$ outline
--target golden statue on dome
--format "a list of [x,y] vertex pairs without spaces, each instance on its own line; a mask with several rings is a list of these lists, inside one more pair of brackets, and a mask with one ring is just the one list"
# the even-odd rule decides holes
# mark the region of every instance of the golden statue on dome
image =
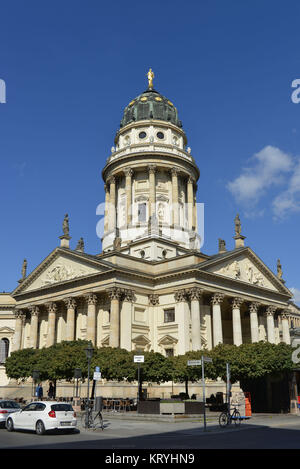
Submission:
[[154,74],[151,68],[150,68],[147,74],[148,80],[148,89],[152,89],[153,87],[153,79],[155,75]]

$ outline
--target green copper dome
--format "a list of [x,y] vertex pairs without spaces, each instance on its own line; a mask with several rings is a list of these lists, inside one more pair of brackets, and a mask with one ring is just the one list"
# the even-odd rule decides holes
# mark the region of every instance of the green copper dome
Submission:
[[131,123],[144,120],[154,119],[169,122],[181,128],[182,124],[178,117],[178,113],[172,102],[152,88],[148,88],[147,90],[130,102],[124,111],[123,117],[120,124],[121,128]]

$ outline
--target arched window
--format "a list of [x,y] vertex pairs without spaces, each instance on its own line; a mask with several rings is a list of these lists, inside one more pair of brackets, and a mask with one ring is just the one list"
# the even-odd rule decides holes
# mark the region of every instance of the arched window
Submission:
[[5,363],[7,356],[8,358],[9,348],[9,340],[6,338],[2,338],[0,341],[0,364],[1,364]]

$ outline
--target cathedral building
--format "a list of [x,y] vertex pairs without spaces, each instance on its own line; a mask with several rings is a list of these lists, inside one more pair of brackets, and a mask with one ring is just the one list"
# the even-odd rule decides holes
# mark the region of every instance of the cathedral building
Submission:
[[105,189],[105,209],[102,239],[102,252],[98,254],[86,254],[82,238],[72,249],[68,214],[64,219],[59,245],[27,276],[25,260],[23,267],[22,277],[13,292],[0,294],[0,387],[9,384],[3,364],[11,351],[29,347],[39,348],[48,347],[63,340],[88,339],[97,347],[113,346],[141,352],[151,350],[167,356],[181,354],[204,347],[210,349],[220,343],[237,344],[265,340],[273,343],[290,342],[291,319],[295,327],[299,326],[300,311],[291,304],[292,295],[283,281],[280,261],[275,275],[245,242],[238,214],[233,224],[234,249],[228,251],[224,241],[220,239],[218,252],[212,256],[202,253],[202,219],[197,208],[196,195],[200,171],[187,144],[187,138],[174,103],[154,89],[151,68],[148,75],[148,87],[142,94],[131,100],[125,109],[111,150],[102,172]]

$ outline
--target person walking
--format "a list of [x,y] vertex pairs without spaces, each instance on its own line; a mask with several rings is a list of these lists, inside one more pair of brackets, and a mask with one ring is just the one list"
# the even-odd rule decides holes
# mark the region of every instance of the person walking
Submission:
[[47,393],[49,398],[51,399],[54,398],[54,390],[55,392],[54,386],[52,382],[50,382],[49,385],[48,393]]

